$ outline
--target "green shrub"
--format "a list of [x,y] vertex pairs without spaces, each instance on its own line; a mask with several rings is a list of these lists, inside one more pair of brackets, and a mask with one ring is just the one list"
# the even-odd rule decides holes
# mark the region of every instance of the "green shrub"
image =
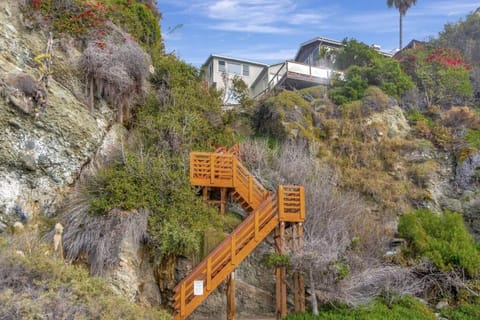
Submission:
[[366,90],[370,86],[377,86],[387,94],[396,98],[400,98],[403,94],[413,87],[411,79],[401,70],[400,65],[395,59],[388,58],[383,56],[372,48],[355,40],[344,41],[345,47],[338,51],[336,65],[338,69],[345,70],[343,79],[339,78],[334,80],[330,92],[330,98],[338,104],[342,104],[363,98]]
[[354,308],[350,308],[346,306],[325,306],[320,311],[318,316],[314,316],[310,314],[293,314],[286,317],[285,320],[371,320],[432,320],[436,319],[434,313],[425,305],[411,297],[406,296],[399,299],[389,306],[389,305],[380,299],[367,305]]
[[77,38],[85,38],[98,40],[104,38],[109,31],[108,24],[105,22],[109,19],[127,32],[146,49],[152,55],[156,57],[163,53],[163,46],[161,35],[159,20],[161,16],[155,7],[143,1],[121,0],[100,0],[96,1],[68,0],[61,1],[55,0],[28,0],[25,9],[26,13],[31,14],[30,9],[39,10],[44,16],[44,20],[50,23],[54,31],[63,33],[63,31]]
[[459,306],[454,308],[450,308],[441,311],[442,316],[446,317],[450,320],[473,320],[480,319],[480,305],[476,304],[463,304]]
[[442,214],[436,214],[426,209],[419,209],[400,217],[398,230],[400,237],[407,239],[409,246],[403,251],[407,256],[413,258],[420,258],[425,257],[431,260],[434,265],[442,271],[446,271],[460,268],[466,271],[470,276],[474,276],[478,275],[480,264],[480,254],[474,243],[473,239],[466,228],[461,214],[446,211]]
[[275,253],[270,253],[272,254],[265,254],[263,258],[263,262],[266,266],[270,268],[283,267],[290,267],[291,265],[290,257],[287,255]]
[[297,129],[305,137],[310,137],[313,135],[306,129],[312,126],[312,109],[309,103],[303,98],[302,93],[290,91],[282,91],[282,92],[261,102],[252,120],[254,128],[258,134],[275,138],[281,140],[285,138],[292,129]]
[[464,138],[465,140],[471,148],[480,149],[480,130],[473,129],[469,129],[468,128],[467,133]]
[[159,20],[160,15],[155,7],[153,7],[140,1],[122,0],[103,0],[109,7],[109,12],[108,16],[116,24],[123,27],[141,44],[152,54],[156,50],[160,53],[163,49],[163,45],[161,41],[161,34]]
[[90,180],[87,188],[90,199],[90,209],[92,213],[102,215],[107,213],[114,208],[129,210],[139,208],[145,208],[149,210],[149,228],[150,242],[155,259],[160,261],[165,257],[173,255],[187,255],[199,252],[203,233],[211,226],[217,227],[221,224],[215,209],[204,206],[200,198],[196,196],[189,184],[187,173],[184,169],[186,165],[181,158],[156,156],[155,157],[127,155],[124,162],[115,164],[99,171],[96,177]]
[[65,32],[77,38],[82,38],[95,28],[102,29],[105,27],[105,22],[108,14],[106,6],[103,3],[99,2],[94,3],[89,1],[73,0],[66,1],[44,0],[29,0],[27,3],[29,8],[40,11],[44,16],[44,20],[51,24],[54,31],[59,32]]
[[414,124],[415,124],[419,121],[425,121],[429,128],[433,127],[434,124],[433,119],[432,119],[423,113],[418,110],[415,109],[408,112],[407,115],[408,120]]

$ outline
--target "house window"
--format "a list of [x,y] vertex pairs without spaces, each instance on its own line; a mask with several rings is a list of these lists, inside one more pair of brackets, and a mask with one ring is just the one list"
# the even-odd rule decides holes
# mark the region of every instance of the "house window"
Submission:
[[243,76],[249,76],[249,65],[243,64]]
[[210,80],[213,80],[213,64],[212,62],[209,66],[209,73],[208,78],[209,76]]
[[320,58],[321,58],[320,56],[319,47],[317,47],[313,50],[312,55],[312,65],[317,65],[320,63],[318,63]]
[[226,65],[225,61],[221,60],[219,60],[218,63],[218,68],[219,72],[225,72],[226,70]]
[[241,64],[237,63],[228,62],[228,73],[238,75],[242,74],[241,73]]

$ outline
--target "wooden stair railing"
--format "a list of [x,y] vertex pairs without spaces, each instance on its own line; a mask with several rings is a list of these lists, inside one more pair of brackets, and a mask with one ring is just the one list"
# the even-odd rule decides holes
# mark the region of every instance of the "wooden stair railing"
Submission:
[[[277,195],[272,194],[265,189],[241,163],[238,158],[238,149],[231,151],[219,147],[214,153],[198,152],[192,152],[190,156],[190,179],[193,186],[229,188],[233,190],[232,197],[241,203],[252,213],[197,266],[174,289],[174,298],[175,320],[185,320],[251,252],[271,233],[280,222],[302,222],[305,216],[304,191],[302,186],[280,186]],[[203,292],[199,295],[194,294],[194,285],[197,280],[203,283]]]
[[225,153],[192,152],[190,155],[190,180],[192,185],[204,187],[229,188],[234,189],[233,197],[237,199],[239,203],[243,202],[248,203],[250,210],[246,210],[249,212],[258,207],[269,195],[269,193],[240,162],[235,154]]
[[[277,212],[277,202],[275,197],[270,197],[250,215],[219,245],[183,280],[174,288],[174,307],[176,311],[175,319],[184,319],[194,311],[217,287],[256,247],[276,226],[279,222]],[[194,295],[194,281],[203,281],[203,286],[204,290],[202,295]]]

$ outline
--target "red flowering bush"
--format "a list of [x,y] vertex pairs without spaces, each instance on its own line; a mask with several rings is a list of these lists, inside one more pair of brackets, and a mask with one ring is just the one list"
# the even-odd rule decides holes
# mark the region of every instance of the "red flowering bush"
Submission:
[[402,67],[412,78],[416,82],[417,86],[424,94],[425,102],[428,106],[433,105],[450,106],[454,104],[466,104],[472,97],[473,91],[471,82],[469,77],[471,68],[463,59],[459,51],[453,48],[430,48],[423,46],[408,50],[402,55],[400,60]]
[[441,65],[445,67],[462,68],[470,72],[471,67],[464,62],[462,57],[460,53],[457,49],[451,48],[436,48],[429,56],[425,58],[425,62],[429,63],[433,63]]

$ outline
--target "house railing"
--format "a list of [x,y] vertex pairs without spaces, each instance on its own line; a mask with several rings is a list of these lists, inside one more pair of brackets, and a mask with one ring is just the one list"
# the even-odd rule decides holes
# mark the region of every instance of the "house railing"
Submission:
[[291,61],[287,60],[279,69],[267,84],[266,88],[254,97],[254,100],[264,95],[274,89],[284,78],[294,74],[299,75],[305,78],[313,81],[320,80],[329,81],[335,74],[342,73],[333,70],[329,68],[313,66],[295,61]]

